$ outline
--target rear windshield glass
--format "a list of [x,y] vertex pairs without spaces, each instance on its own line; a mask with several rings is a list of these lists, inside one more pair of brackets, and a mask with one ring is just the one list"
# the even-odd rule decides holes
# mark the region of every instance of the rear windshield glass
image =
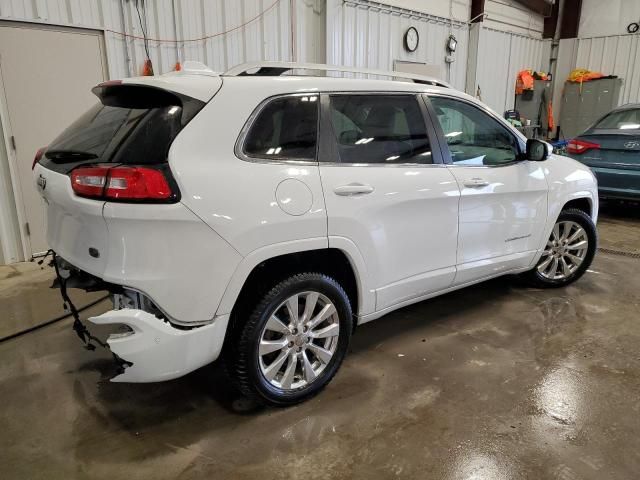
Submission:
[[64,156],[63,152],[83,152],[100,158],[104,155],[109,145],[117,135],[121,136],[126,132],[134,129],[150,111],[145,109],[130,109],[106,106],[97,103],[63,132],[48,148],[48,157]]
[[146,109],[133,109],[97,104],[84,114],[47,147],[46,157],[57,163],[72,162],[78,160],[98,159],[102,162],[134,163],[139,164],[161,163],[165,161],[171,141],[179,131],[181,127],[180,117],[181,107],[176,106]]
[[616,111],[609,114],[596,124],[595,128],[600,129],[609,129],[632,130],[640,129],[640,109],[630,109],[626,110]]
[[191,98],[167,93],[161,99],[157,93],[157,89],[122,87],[108,92],[100,97],[102,101],[91,108],[60,134],[47,148],[44,162],[48,168],[60,171],[69,171],[80,164],[113,162],[121,164],[161,164],[166,162],[169,149],[173,140],[188,121],[197,113],[204,103]]

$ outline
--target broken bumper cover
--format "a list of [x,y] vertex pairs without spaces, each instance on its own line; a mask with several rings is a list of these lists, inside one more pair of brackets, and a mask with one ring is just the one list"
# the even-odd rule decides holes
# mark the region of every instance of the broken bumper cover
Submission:
[[111,310],[97,317],[90,317],[89,321],[97,325],[124,324],[131,328],[132,332],[123,336],[115,335],[108,338],[107,343],[114,354],[133,365],[125,367],[123,372],[110,380],[114,382],[126,382],[139,383],[164,381],[180,377],[217,359],[220,353],[224,339],[229,315],[217,316],[212,323],[188,330],[177,329],[147,312],[134,309]]

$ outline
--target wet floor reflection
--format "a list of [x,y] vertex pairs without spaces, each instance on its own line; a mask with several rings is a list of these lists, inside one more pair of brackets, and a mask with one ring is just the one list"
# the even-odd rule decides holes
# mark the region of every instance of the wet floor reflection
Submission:
[[4,403],[0,421],[0,462],[3,478],[222,478],[488,479],[633,479],[640,470],[640,325],[637,321],[640,291],[637,261],[599,255],[593,267],[598,274],[588,274],[577,285],[561,290],[544,291],[526,288],[509,278],[491,282],[415,305],[357,329],[346,361],[329,388],[305,404],[289,409],[258,408],[241,400],[218,363],[171,382],[135,385],[103,383],[110,374],[108,355],[102,352],[86,352],[65,322],[0,346],[0,397]]

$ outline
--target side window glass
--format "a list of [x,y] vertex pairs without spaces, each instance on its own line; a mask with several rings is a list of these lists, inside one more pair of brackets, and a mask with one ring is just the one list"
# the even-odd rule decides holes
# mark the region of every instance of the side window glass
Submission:
[[489,115],[477,108],[465,102],[445,97],[430,97],[430,102],[435,110],[451,153],[452,163],[462,165],[497,165],[509,163],[518,160],[519,150],[516,137]]
[[316,154],[318,109],[319,101],[318,95],[309,95],[307,96],[287,96],[270,101],[260,112],[251,126],[245,138],[243,151],[247,156],[268,159],[292,159],[315,160]]
[[380,95],[331,95],[330,100],[330,109],[331,121],[341,163],[369,163],[392,164],[415,163],[432,163],[431,149],[422,112],[415,95]]

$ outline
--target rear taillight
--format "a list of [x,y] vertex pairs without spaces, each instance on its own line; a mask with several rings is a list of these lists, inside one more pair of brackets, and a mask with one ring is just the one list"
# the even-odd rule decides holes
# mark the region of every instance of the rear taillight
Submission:
[[109,168],[103,167],[86,167],[73,170],[71,176],[72,187],[75,193],[80,196],[91,197],[102,197],[104,193],[104,188],[106,184]]
[[97,166],[95,167],[81,167],[72,171],[71,176],[72,188],[77,195],[85,197],[124,200],[148,200],[157,201],[170,199],[173,194],[172,190],[163,173],[155,169],[143,167],[109,167]]
[[567,145],[567,149],[568,153],[573,154],[581,154],[589,150],[594,149],[600,149],[600,144],[595,143],[577,139],[572,139]]
[[46,149],[46,147],[42,147],[37,150],[32,164],[32,170],[35,169],[36,164],[40,161]]

